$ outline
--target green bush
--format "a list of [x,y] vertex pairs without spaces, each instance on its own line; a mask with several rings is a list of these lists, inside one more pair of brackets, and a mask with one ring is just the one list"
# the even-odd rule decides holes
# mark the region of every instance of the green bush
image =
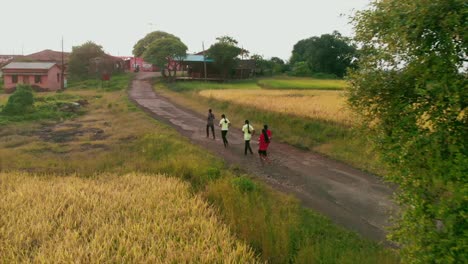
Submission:
[[302,61],[303,62],[298,62],[294,64],[292,71],[292,75],[295,76],[305,77],[306,76],[311,76],[312,74],[312,73],[307,63]]
[[19,115],[29,113],[33,111],[34,107],[34,98],[33,94],[32,89],[29,85],[18,85],[15,92],[10,96],[5,106],[2,111],[3,114],[10,115]]

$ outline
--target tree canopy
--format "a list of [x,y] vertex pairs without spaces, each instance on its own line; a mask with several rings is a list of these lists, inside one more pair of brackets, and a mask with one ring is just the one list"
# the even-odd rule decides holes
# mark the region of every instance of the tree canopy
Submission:
[[87,77],[89,73],[88,70],[89,70],[90,60],[97,57],[103,56],[105,53],[102,46],[98,45],[91,41],[89,41],[79,46],[72,47],[72,51],[70,55],[69,60],[68,70],[72,78],[78,78],[78,79]]
[[214,64],[223,74],[224,78],[228,77],[228,73],[237,65],[238,61],[238,57],[241,53],[246,51],[238,47],[237,44],[238,43],[234,38],[227,36],[217,37],[218,41],[214,44],[210,46],[208,50],[207,55],[214,60]]
[[356,40],[362,47],[357,69],[350,74],[349,101],[351,106],[362,115],[380,150],[392,169],[386,178],[399,186],[397,199],[402,208],[391,236],[402,248],[403,263],[462,263],[467,260],[468,238],[467,228],[468,192],[468,112],[468,86],[466,68],[468,26],[466,1],[460,0],[391,0],[374,1],[370,9],[356,13],[353,21],[356,32]]
[[145,37],[141,39],[134,45],[133,50],[133,55],[139,57],[143,56],[144,53],[149,46],[155,41],[161,39],[169,38],[173,38],[179,40],[180,42],[180,39],[174,35],[163,31],[153,31],[155,32],[148,33]]
[[[322,73],[333,74],[339,77],[343,77],[346,73],[346,69],[352,65],[352,61],[356,56],[356,48],[350,43],[349,39],[344,37],[339,32],[335,31],[331,34],[325,34],[318,37],[312,37],[307,39],[301,40],[294,45],[291,59],[290,60],[291,66],[299,62],[305,62],[311,73]],[[301,63],[301,68],[304,66]]]
[[[159,66],[162,70],[163,76],[168,77],[175,77],[178,63],[180,61],[186,56],[187,46],[183,43],[177,38],[162,38],[154,41],[148,46],[143,54],[143,59],[148,62],[152,63]],[[167,72],[168,75],[166,75],[166,70]]]

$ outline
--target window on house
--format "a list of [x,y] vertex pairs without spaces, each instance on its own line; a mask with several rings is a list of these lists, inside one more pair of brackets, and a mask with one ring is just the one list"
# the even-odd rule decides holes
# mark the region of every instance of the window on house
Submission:
[[16,75],[12,75],[12,82],[14,83],[18,83],[18,76]]
[[41,76],[39,75],[35,75],[35,83],[41,83]]
[[57,73],[57,82],[61,81],[60,80],[60,75],[61,74]]

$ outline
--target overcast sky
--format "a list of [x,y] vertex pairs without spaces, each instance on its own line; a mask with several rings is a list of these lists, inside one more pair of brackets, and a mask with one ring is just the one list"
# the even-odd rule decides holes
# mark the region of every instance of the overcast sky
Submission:
[[202,40],[207,48],[216,41],[216,37],[224,35],[232,36],[239,41],[239,45],[253,53],[262,55],[268,58],[274,56],[289,60],[294,43],[302,39],[328,33],[337,30],[347,36],[352,36],[352,28],[348,23],[348,16],[354,11],[366,8],[371,0],[201,0],[83,0],[0,0],[0,25],[1,30],[0,47],[0,54],[28,54],[45,49],[60,50],[63,35],[65,51],[71,51],[71,47],[78,45],[90,40],[102,45],[107,53],[120,56],[131,55],[133,45],[152,30],[162,30],[178,36],[188,47],[190,52],[197,52],[201,50]]

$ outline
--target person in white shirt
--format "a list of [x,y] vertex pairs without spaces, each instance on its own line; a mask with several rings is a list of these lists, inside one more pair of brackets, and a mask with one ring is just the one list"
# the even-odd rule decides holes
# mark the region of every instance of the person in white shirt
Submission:
[[230,121],[226,118],[225,114],[222,114],[221,116],[222,118],[219,123],[219,125],[221,128],[222,137],[224,145],[224,147],[227,147],[229,145],[228,141],[226,137],[230,126]]
[[242,132],[244,133],[245,147],[244,154],[247,155],[247,151],[248,149],[250,153],[253,154],[253,152],[250,145],[250,141],[255,132],[254,128],[250,125],[249,120],[245,120],[245,124],[242,128]]

